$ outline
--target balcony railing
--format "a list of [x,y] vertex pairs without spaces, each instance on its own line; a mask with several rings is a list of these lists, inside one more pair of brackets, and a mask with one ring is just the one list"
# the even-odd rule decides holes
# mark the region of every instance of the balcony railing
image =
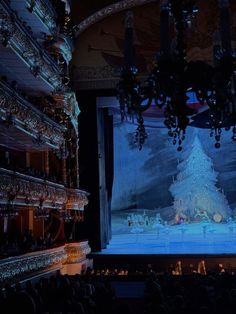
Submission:
[[66,273],[66,265],[76,264],[77,274],[78,272],[78,266],[86,261],[87,255],[92,252],[87,240],[82,242],[70,243],[53,248],[34,252],[26,254],[13,257],[10,257],[0,260],[0,286],[4,286],[5,283],[11,283],[18,282],[26,278],[26,277],[30,278],[35,273],[39,274],[40,271],[60,269],[65,268],[63,273]]
[[13,172],[17,172],[28,176],[33,177],[51,182],[61,185],[63,185],[62,179],[60,174],[58,173],[53,172],[53,176],[52,174],[50,175],[48,174],[44,171],[39,170],[33,167],[22,166],[22,164],[21,163],[17,164],[17,161],[11,162],[6,158],[1,158],[0,161],[0,168],[1,168],[13,171]]
[[9,6],[5,1],[0,1],[0,37],[4,46],[8,46],[12,48],[17,55],[28,65],[32,74],[36,77],[40,77],[47,83],[56,91],[64,91],[68,89],[66,85],[63,84],[63,76],[64,74],[62,70],[46,51],[44,50],[32,36],[32,35],[25,26],[15,13]]
[[67,195],[64,186],[60,184],[55,183],[45,180],[27,175],[19,173],[20,172],[0,168],[0,174],[1,178],[0,187],[0,202],[3,203],[8,202],[10,199],[16,205],[29,206],[34,207],[38,207],[43,202],[44,206],[48,208],[52,208],[56,207],[61,209],[67,200]]
[[12,88],[6,83],[0,80],[0,106],[1,118],[7,127],[9,127],[13,125],[17,128],[30,135],[33,139],[38,140],[40,139],[42,145],[44,143],[55,149],[59,149],[63,145],[64,141],[64,134],[65,128],[55,122],[49,118],[39,110],[21,96]]
[[24,0],[27,4],[28,10],[36,15],[40,20],[48,29],[51,33],[56,33],[58,30],[57,24],[56,22],[57,18],[57,14],[51,2],[46,0],[37,0],[39,1],[31,0]]
[[61,265],[61,264],[67,260],[67,256],[64,245],[59,247],[42,251],[30,253],[26,254],[1,260],[0,263],[0,283],[2,284],[6,282],[13,281],[15,279],[19,279],[26,275],[34,272]]
[[84,206],[88,204],[88,197],[87,199],[88,193],[78,189],[66,189],[67,197],[67,201],[66,205],[67,209],[79,210],[83,209]]
[[76,132],[77,134],[78,132],[78,117],[80,113],[79,105],[78,104],[75,93],[73,92],[67,92],[69,93],[65,93],[62,95],[55,95],[54,98],[57,102],[57,106],[60,106],[63,111],[66,115],[70,116],[71,122],[73,125]]
[[84,191],[77,189],[68,189],[64,187],[64,185],[52,182],[20,173],[16,171],[8,170],[0,167],[0,203],[6,203],[10,201],[16,205],[36,207],[42,205],[46,208],[56,208],[61,209],[65,206],[69,209],[79,210],[77,209],[83,210],[83,208],[88,202],[87,195],[89,194]]

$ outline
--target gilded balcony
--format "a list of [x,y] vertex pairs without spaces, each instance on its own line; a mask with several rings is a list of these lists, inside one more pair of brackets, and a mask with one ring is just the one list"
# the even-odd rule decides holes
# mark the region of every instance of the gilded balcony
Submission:
[[90,195],[86,192],[79,189],[68,189],[68,188],[66,189],[67,197],[66,208],[70,210],[83,210],[84,206],[86,206],[88,203],[88,197],[86,196]]
[[64,185],[55,183],[50,181],[28,175],[19,172],[6,169],[0,167],[0,175],[1,179],[0,184],[0,203],[5,204],[10,202],[16,206],[29,206],[33,208],[40,206],[47,208],[63,208],[65,203],[67,202],[67,193]]
[[0,204],[5,204],[10,202],[16,206],[29,206],[33,208],[35,207],[42,206],[46,208],[54,208],[61,209],[66,207],[67,210],[83,210],[84,206],[88,204],[88,194],[84,191],[77,189],[67,189],[64,185],[55,183],[50,181],[24,174],[14,171],[8,169],[0,168]]
[[47,28],[51,33],[54,33],[58,31],[58,27],[56,21],[58,16],[51,2],[52,1],[44,0],[36,0],[38,1],[32,0],[25,0],[26,5],[29,12],[35,14],[39,19]]
[[[7,127],[9,130],[8,134],[14,139],[14,143],[16,144],[18,138],[22,138],[23,134],[25,139],[24,144],[27,148],[27,143],[26,138],[29,142],[29,146],[33,146],[33,141],[38,145],[44,146],[55,149],[59,149],[63,145],[64,141],[64,134],[65,128],[46,116],[44,113],[39,110],[26,100],[19,94],[6,82],[0,80],[0,111],[1,115],[0,120],[3,126]],[[15,131],[15,136],[12,135]]]
[[34,34],[27,28],[25,24],[11,8],[5,0],[0,2],[0,38],[4,47],[12,49],[20,58],[22,60],[26,63],[30,70],[30,71],[35,78],[39,77],[56,92],[60,91],[64,91],[68,89],[64,81],[64,69],[60,67],[54,59],[50,56],[48,52],[41,47],[34,37]]
[[57,103],[58,108],[60,105],[61,110],[68,116],[70,117],[72,125],[74,126],[74,129],[78,136],[78,117],[80,113],[79,105],[78,104],[75,93],[73,92],[68,92],[66,93],[58,95],[55,95],[54,98],[57,102]]
[[[23,19],[23,20],[27,20],[27,24],[31,29],[38,39],[44,42],[45,49],[47,47],[50,54],[55,56],[59,52],[63,57],[67,64],[69,63],[72,57],[73,45],[72,34],[64,31],[63,25],[65,24],[69,26],[66,22],[66,13],[65,15],[66,7],[63,11],[63,6],[66,2],[57,2],[57,4],[61,3],[62,8],[58,7],[49,0],[48,1],[44,0],[24,0],[26,1],[11,0],[10,5],[13,10],[18,12],[19,17]],[[70,28],[72,32],[72,27],[70,24]]]
[[82,268],[86,268],[92,265],[92,260],[88,259],[87,255],[92,251],[87,240],[73,243],[68,243],[52,248],[41,250],[12,257],[5,258],[0,261],[0,286],[2,286],[6,283],[11,283],[18,282],[27,278],[31,278],[36,274],[40,277],[39,273],[45,274],[45,271],[52,273],[59,270],[63,274],[67,274],[71,275],[81,273]]
[[18,256],[13,257],[9,257],[0,261],[0,284],[5,284],[3,283],[9,282],[13,283],[15,280],[17,281],[24,278],[24,276],[28,276],[33,273],[38,271],[42,271],[48,269],[60,269],[62,264],[67,260],[67,254],[65,250],[65,245],[58,247],[41,251],[34,252]]
[[88,246],[88,241],[80,241],[82,242],[77,242],[67,243],[65,247],[65,250],[67,254],[67,261],[65,261],[69,264],[76,263],[83,261],[86,257],[87,255],[91,253],[91,249],[89,245]]

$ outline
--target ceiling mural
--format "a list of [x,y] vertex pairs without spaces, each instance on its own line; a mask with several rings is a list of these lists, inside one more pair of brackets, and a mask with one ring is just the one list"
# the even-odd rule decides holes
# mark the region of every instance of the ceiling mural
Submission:
[[[74,79],[75,87],[79,89],[91,89],[114,88],[119,78],[121,68],[123,64],[124,30],[124,23],[125,11],[110,15],[100,20],[83,31],[78,37],[75,51],[73,56],[72,69]],[[156,1],[132,8],[134,14],[135,50],[135,63],[141,77],[146,76],[152,67],[155,54],[160,50],[160,37],[159,33],[160,23],[160,2]],[[195,20],[186,32],[185,35],[187,47],[187,60],[203,60],[212,64],[213,46],[213,41],[216,43],[219,37],[218,27],[219,23],[218,0],[200,1],[196,2],[199,12]],[[232,46],[236,48],[236,3],[231,4],[231,26]],[[170,17],[171,48],[175,48],[175,31],[173,19]]]

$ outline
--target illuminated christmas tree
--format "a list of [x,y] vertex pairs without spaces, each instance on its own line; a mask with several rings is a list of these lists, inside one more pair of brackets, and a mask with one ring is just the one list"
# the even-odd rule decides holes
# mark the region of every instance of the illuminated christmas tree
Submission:
[[170,191],[174,198],[175,220],[178,224],[184,221],[207,221],[212,220],[220,222],[220,221],[225,220],[230,216],[231,212],[228,202],[224,194],[216,187],[217,179],[217,172],[214,171],[212,161],[205,153],[197,136],[196,136],[193,142],[191,150],[187,158],[178,164],[179,173],[176,180],[170,187]]

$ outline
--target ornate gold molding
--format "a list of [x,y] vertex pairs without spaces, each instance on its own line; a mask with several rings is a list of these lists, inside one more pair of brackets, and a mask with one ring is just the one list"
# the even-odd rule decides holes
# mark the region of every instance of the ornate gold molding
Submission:
[[54,98],[57,102],[57,107],[59,104],[64,113],[70,117],[70,120],[72,124],[77,135],[78,137],[78,117],[80,113],[79,105],[78,104],[75,93],[73,92],[66,92],[66,93],[54,95]]
[[109,16],[124,10],[143,5],[149,3],[157,1],[155,0],[124,0],[117,3],[115,3],[104,8],[98,11],[84,20],[76,26],[76,37],[77,37],[88,28],[92,25],[96,23]]
[[76,83],[77,84],[76,88],[79,90],[94,89],[101,89],[105,88],[109,89],[113,88],[116,89],[117,84],[119,81],[120,76],[121,72],[120,69],[111,67],[110,65],[107,65],[103,66],[83,66],[75,67],[73,75],[73,79]]
[[6,203],[11,201],[18,205],[29,205],[32,207],[38,207],[41,201],[45,205],[43,206],[54,208],[54,207],[62,209],[65,205],[68,210],[83,210],[84,206],[88,204],[88,193],[84,191],[77,189],[69,189],[64,187],[64,185],[58,184],[45,180],[33,177],[6,169],[0,168],[0,203]]
[[58,34],[56,37],[56,41],[52,46],[58,53],[62,55],[67,64],[68,65],[72,58],[72,53],[74,48],[73,43],[71,38],[63,34]]
[[74,79],[75,81],[84,82],[89,82],[92,80],[103,80],[108,78],[111,79],[115,79],[119,80],[121,72],[121,70],[117,68],[115,68],[109,65],[104,65],[106,66],[80,66],[75,68],[73,75],[74,75]]
[[37,16],[46,27],[53,33],[57,32],[58,30],[58,28],[56,22],[57,15],[50,1],[40,0],[25,0],[28,6],[28,9]]
[[8,5],[4,2],[0,2],[0,18],[2,22],[0,26],[0,38],[4,46],[8,46],[13,49],[15,53],[16,53],[26,62],[29,67],[32,74],[36,77],[40,76],[43,79],[57,91],[64,91],[69,88],[63,84],[63,71],[50,56],[34,39],[33,37],[25,27],[21,21]]
[[17,94],[18,93],[0,80],[0,107],[1,117],[5,122],[8,127],[12,124],[31,135],[32,137],[36,138],[40,135],[42,141],[55,149],[59,149],[64,142],[64,134],[65,128],[53,121],[27,101]]
[[67,260],[67,254],[64,245],[56,248],[30,253],[15,257],[13,257],[1,260],[0,265],[0,283],[8,282],[12,280],[16,280],[27,274],[53,267],[59,266]]
[[66,208],[68,209],[83,210],[84,206],[85,206],[88,204],[88,200],[87,196],[90,195],[86,192],[78,189],[66,189],[67,195],[67,199]]
[[77,263],[78,263],[84,260],[89,253],[91,253],[91,249],[88,243],[88,241],[83,241],[81,242],[69,243],[65,245],[65,249],[67,256],[67,258],[65,262],[66,264]]
[[0,174],[1,178],[0,185],[0,202],[5,203],[9,201],[9,196],[12,195],[11,201],[15,201],[13,202],[20,205],[30,205],[33,207],[38,207],[40,202],[42,200],[46,207],[52,207],[52,208],[56,206],[62,208],[67,200],[67,195],[64,186],[45,180],[33,177],[9,170],[0,168]]
[[3,285],[7,282],[13,283],[18,281],[22,278],[24,278],[25,274],[29,275],[31,272],[32,276],[35,272],[44,271],[48,269],[60,269],[63,265],[70,264],[78,264],[82,262],[86,261],[86,255],[92,252],[87,240],[82,242],[69,243],[55,248],[38,251],[4,259],[0,260],[0,284]]

